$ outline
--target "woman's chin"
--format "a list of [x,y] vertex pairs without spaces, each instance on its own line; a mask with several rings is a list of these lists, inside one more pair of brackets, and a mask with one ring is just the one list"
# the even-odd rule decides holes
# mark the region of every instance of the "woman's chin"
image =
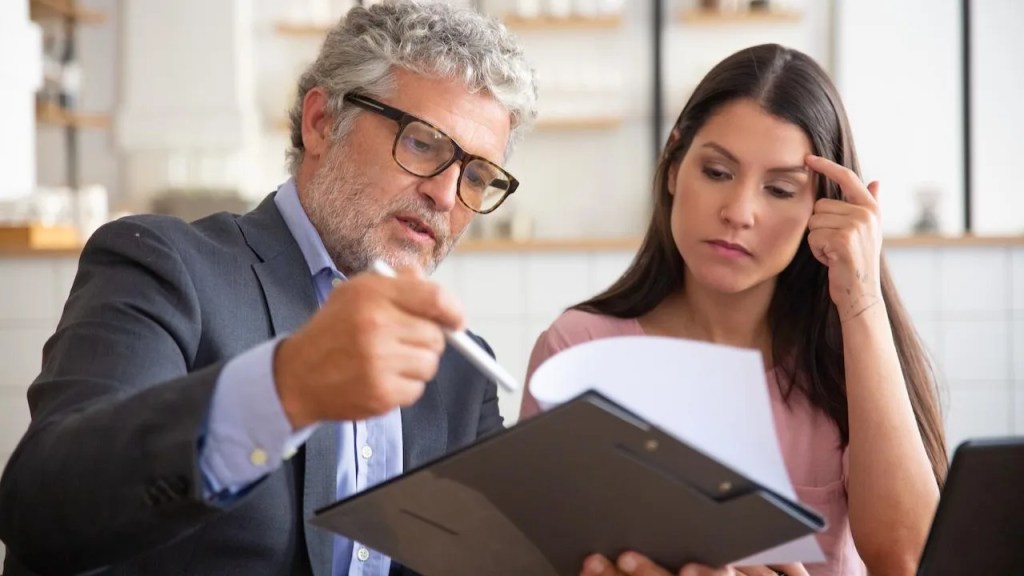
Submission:
[[691,281],[697,284],[701,289],[720,294],[740,294],[761,283],[761,279],[754,278],[747,274],[741,274],[734,271],[717,269],[713,270],[691,270]]

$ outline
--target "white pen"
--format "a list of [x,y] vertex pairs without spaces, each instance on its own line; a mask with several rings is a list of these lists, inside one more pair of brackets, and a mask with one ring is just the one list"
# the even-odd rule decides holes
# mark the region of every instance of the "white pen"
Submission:
[[[486,376],[493,380],[507,391],[512,392],[518,390],[521,385],[503,368],[479,345],[463,330],[452,330],[445,328],[444,332],[447,342],[461,353]],[[394,278],[396,274],[395,270],[383,260],[375,259],[370,267],[373,272],[382,276]]]

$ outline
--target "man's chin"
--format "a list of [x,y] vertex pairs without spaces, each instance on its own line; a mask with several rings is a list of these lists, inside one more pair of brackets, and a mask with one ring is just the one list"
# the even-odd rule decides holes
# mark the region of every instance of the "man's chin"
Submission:
[[393,268],[415,268],[421,271],[423,274],[428,275],[436,268],[436,263],[432,254],[425,254],[421,251],[411,250],[400,248],[389,250],[382,255],[378,256],[390,264]]

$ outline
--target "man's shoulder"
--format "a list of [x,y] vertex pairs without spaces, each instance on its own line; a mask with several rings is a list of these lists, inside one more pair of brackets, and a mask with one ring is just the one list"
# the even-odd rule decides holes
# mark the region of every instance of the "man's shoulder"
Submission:
[[237,222],[241,215],[222,212],[213,214],[194,221],[189,222],[173,216],[156,214],[142,214],[126,216],[110,223],[114,227],[145,229],[169,239],[182,240],[205,237],[214,238],[226,235],[237,236],[238,232]]
[[245,246],[246,242],[238,221],[248,215],[241,215],[224,212],[220,212],[189,222],[173,216],[156,214],[138,214],[123,217],[107,223],[94,233],[85,248],[115,245],[129,249],[131,244],[158,244],[173,248],[176,252],[185,253],[192,251],[207,252],[220,249],[237,250]]

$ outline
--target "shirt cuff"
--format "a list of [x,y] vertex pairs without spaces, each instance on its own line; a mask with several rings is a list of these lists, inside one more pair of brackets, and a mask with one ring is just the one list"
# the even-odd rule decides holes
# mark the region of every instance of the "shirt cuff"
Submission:
[[284,337],[279,337],[258,346],[235,357],[226,364],[218,377],[207,421],[206,432],[199,446],[199,463],[204,482],[204,494],[208,500],[229,498],[248,488],[281,465],[283,460],[291,457],[316,429],[315,424],[293,432],[277,393],[273,372],[273,359],[276,348]]

